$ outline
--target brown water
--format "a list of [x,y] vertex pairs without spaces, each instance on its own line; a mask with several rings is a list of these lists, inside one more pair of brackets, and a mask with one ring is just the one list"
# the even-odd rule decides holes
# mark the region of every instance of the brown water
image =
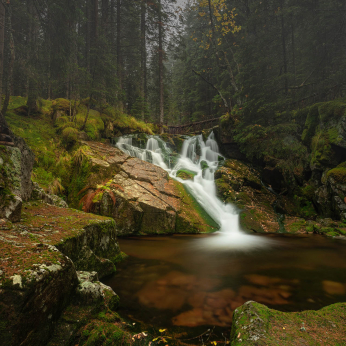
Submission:
[[181,326],[185,327],[210,326],[230,327],[233,310],[247,301],[253,300],[282,311],[298,311],[310,309],[318,309],[333,303],[346,301],[346,242],[330,239],[315,235],[303,236],[281,235],[259,235],[257,239],[271,241],[268,246],[250,250],[227,249],[227,246],[219,247],[215,245],[218,234],[207,235],[128,238],[119,240],[122,251],[130,256],[118,265],[116,274],[105,281],[121,298],[120,313],[136,321],[141,321],[156,327]]

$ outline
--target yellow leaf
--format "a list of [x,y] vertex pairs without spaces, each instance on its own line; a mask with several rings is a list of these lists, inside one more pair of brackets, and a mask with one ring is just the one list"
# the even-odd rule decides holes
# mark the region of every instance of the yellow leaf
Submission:
[[161,333],[167,330],[165,329],[159,329],[160,334]]

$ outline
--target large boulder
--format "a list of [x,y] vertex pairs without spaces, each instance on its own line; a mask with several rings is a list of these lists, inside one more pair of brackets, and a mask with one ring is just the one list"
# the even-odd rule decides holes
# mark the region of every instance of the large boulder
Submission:
[[[217,228],[217,226],[198,205],[179,182],[169,178],[167,172],[161,168],[150,163],[126,155],[116,148],[99,143],[83,143],[89,146],[84,151],[84,160],[88,160],[91,167],[90,174],[85,183],[86,187],[78,194],[80,201],[79,205],[85,211],[112,217],[116,222],[118,235],[141,234],[161,234],[206,232]],[[98,176],[92,172],[102,172]]]

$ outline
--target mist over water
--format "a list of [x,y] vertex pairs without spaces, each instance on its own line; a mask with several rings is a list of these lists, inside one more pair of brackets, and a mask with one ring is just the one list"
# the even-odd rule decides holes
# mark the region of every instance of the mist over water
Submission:
[[[154,164],[166,170],[171,177],[181,182],[194,197],[203,208],[214,220],[220,226],[219,231],[214,234],[210,237],[196,239],[194,246],[204,249],[235,250],[247,250],[266,247],[274,245],[273,241],[263,237],[247,234],[241,230],[239,220],[239,210],[233,205],[223,203],[217,196],[217,194],[214,176],[219,164],[224,158],[219,152],[219,148],[214,136],[213,131],[204,143],[202,135],[187,138],[183,143],[182,151],[174,167],[170,167],[170,157],[171,151],[163,141],[158,136],[152,136],[147,142],[145,150],[134,146],[130,137],[121,137],[117,143],[117,147],[129,155]],[[195,174],[193,180],[183,180],[176,175],[180,170],[186,170]],[[167,158],[165,163],[164,155]]]

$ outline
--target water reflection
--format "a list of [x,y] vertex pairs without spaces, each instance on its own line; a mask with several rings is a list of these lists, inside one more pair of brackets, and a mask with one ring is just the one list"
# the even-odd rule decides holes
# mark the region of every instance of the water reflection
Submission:
[[307,237],[274,236],[264,237],[266,243],[270,242],[275,245],[260,248],[251,252],[227,250],[219,252],[220,247],[212,246],[215,235],[201,235],[199,236],[183,236],[121,239],[120,244],[123,251],[132,257],[118,265],[116,275],[105,282],[121,296],[122,313],[154,325],[165,326],[171,325],[192,327],[207,325],[226,327],[230,325],[234,309],[250,299],[284,311],[294,311],[310,309],[318,309],[329,304],[346,300],[346,244],[317,236]]

